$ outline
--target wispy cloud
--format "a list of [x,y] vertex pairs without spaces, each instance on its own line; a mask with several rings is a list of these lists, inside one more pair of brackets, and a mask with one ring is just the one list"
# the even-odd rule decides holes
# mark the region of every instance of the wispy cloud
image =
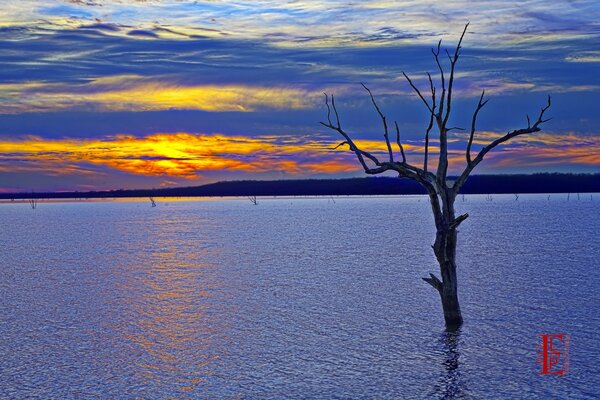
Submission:
[[200,85],[189,86],[168,82],[155,81],[136,76],[125,75],[99,78],[83,84],[59,84],[39,82],[26,82],[22,84],[0,84],[0,113],[17,113],[39,111],[52,111],[68,109],[94,109],[100,111],[192,109],[208,111],[237,111],[246,112],[264,108],[292,110],[306,108],[315,104],[321,94],[298,88],[285,87],[233,86]]
[[464,0],[448,2],[429,0],[380,1],[376,0],[347,3],[331,0],[282,2],[270,0],[258,0],[250,2],[192,1],[141,1],[93,0],[69,1],[53,6],[35,0],[22,0],[3,7],[2,20],[21,21],[47,20],[62,24],[66,18],[84,20],[109,20],[149,31],[158,23],[185,30],[194,27],[226,32],[235,36],[268,39],[285,43],[308,43],[325,45],[387,43],[406,40],[421,42],[447,34],[452,27],[459,26],[469,19],[480,26],[475,33],[478,42],[486,44],[486,38],[503,36],[521,40],[547,41],[550,35],[555,39],[587,34],[597,26],[594,17],[598,12],[598,3],[592,0],[572,2],[552,2],[537,0],[522,2],[502,0],[475,3]]
[[600,51],[586,51],[573,54],[566,57],[565,60],[569,62],[582,63],[596,63],[600,62]]

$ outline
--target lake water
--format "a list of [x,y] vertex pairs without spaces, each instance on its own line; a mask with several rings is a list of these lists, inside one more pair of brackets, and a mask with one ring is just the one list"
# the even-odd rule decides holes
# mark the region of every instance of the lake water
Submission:
[[[420,278],[438,270],[431,248],[435,234],[428,204],[423,196],[358,198],[260,199],[257,207],[246,199],[190,201],[160,200],[154,209],[148,201],[128,202],[40,203],[35,211],[26,204],[0,204],[0,398],[81,399],[94,398],[119,399],[268,399],[333,398],[337,399],[524,398],[588,399],[600,396],[600,239],[600,195],[567,198],[561,195],[521,195],[516,202],[513,196],[468,196],[456,206],[471,215],[460,228],[458,256],[460,297],[465,323],[460,332],[445,332],[438,294]],[[570,333],[570,371],[565,377],[540,375],[535,356],[541,333]]]

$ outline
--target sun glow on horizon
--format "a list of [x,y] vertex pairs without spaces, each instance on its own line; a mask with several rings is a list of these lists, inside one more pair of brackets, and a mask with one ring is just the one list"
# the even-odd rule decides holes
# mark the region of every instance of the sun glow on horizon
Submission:
[[[116,135],[98,139],[50,139],[34,136],[0,140],[0,172],[49,174],[54,176],[67,175],[91,176],[100,173],[89,166],[95,166],[137,176],[173,178],[189,181],[201,179],[204,172],[217,171],[243,172],[257,174],[278,171],[293,176],[302,176],[308,174],[321,174],[360,173],[360,167],[351,151],[345,146],[332,150],[339,141],[323,137],[306,135],[302,136],[291,135],[279,136],[267,135],[254,137],[217,134],[159,133],[144,136]],[[600,136],[582,136],[571,133],[562,135],[542,133],[519,139],[486,158],[484,165],[499,168],[570,164],[575,165],[600,165]],[[451,140],[449,152],[450,170],[457,173],[465,163],[464,149],[466,138],[460,135]],[[356,140],[356,144],[363,149],[373,153],[382,160],[386,160],[387,148],[383,140]],[[408,160],[415,165],[422,163],[424,148],[423,143],[410,142],[404,145]],[[474,151],[499,135],[492,132],[482,132],[476,136]],[[437,152],[437,142],[432,140],[430,148],[430,168],[435,168]],[[585,148],[579,145],[586,142]]]

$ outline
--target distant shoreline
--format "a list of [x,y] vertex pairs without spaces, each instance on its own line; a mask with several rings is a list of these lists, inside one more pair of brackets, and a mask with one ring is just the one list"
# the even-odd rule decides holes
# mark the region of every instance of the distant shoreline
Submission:
[[[225,181],[199,186],[178,188],[117,190],[78,192],[36,192],[0,193],[0,198],[3,203],[24,199],[71,199],[75,201],[79,199],[99,199],[155,197],[168,198],[193,197],[232,197],[255,196],[269,197],[328,196],[408,195],[425,194],[424,189],[411,180],[391,177],[368,177],[366,178],[277,180],[267,181]],[[600,193],[600,174],[580,174],[542,173],[540,174],[494,175],[475,175],[469,178],[461,193],[468,194],[478,194],[575,193]]]

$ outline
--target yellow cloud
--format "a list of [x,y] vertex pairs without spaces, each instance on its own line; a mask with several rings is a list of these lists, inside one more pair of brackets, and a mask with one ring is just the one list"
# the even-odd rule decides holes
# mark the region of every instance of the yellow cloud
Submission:
[[0,84],[0,113],[6,114],[37,111],[52,111],[93,107],[99,110],[112,111],[131,111],[185,109],[212,111],[235,111],[248,112],[263,108],[280,109],[301,109],[310,107],[321,100],[322,93],[299,88],[232,85],[183,85],[170,82],[153,81],[130,75],[115,76],[98,78],[87,83],[70,85],[46,83],[37,81],[20,84]]

